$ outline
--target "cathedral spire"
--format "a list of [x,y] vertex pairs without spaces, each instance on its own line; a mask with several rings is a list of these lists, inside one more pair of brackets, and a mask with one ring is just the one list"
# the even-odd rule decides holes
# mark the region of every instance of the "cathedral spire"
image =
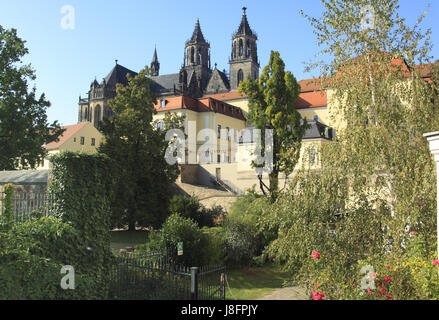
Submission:
[[191,38],[191,39],[187,42],[192,44],[199,43],[206,43],[206,41],[201,30],[199,19],[197,19],[197,20],[193,34]]
[[239,26],[238,30],[235,35],[245,35],[252,36],[253,34],[253,32],[250,27],[247,19],[246,12],[247,8],[243,6],[242,11],[243,9],[243,14],[240,26]]
[[160,62],[159,64],[158,57],[156,47],[155,47],[152,61],[150,67],[153,73],[152,75],[155,76],[159,76]]

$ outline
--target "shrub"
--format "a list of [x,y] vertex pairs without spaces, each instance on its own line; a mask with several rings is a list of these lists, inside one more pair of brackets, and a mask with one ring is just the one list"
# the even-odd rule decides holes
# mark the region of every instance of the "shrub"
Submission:
[[270,202],[267,197],[257,194],[253,189],[246,194],[238,198],[232,205],[229,213],[224,222],[224,239],[227,250],[227,258],[228,264],[237,265],[246,265],[253,261],[260,261],[257,263],[263,263],[266,257],[262,254],[267,245],[276,238],[277,232],[277,228],[266,228],[263,223],[264,213],[272,208]]
[[47,300],[98,299],[102,298],[101,289],[99,285],[99,281],[92,275],[87,274],[75,273],[75,290],[67,290],[62,289],[60,284],[63,276],[60,272],[63,265],[55,262],[50,259],[30,254],[29,252],[17,250],[13,250],[6,253],[1,254],[0,258],[2,262],[0,265],[0,300]]
[[[68,223],[63,221],[59,218],[49,217],[12,225],[11,229],[1,234],[0,267],[0,299],[98,299],[106,297],[105,288],[100,288],[101,275],[92,274],[88,273],[89,266],[93,266],[93,253],[77,246],[80,236],[79,232]],[[75,269],[75,290],[64,290],[59,286],[63,276],[60,271],[63,265],[72,265]]]
[[[222,262],[223,254],[221,238],[212,235],[204,234],[193,220],[182,217],[177,214],[172,214],[164,224],[160,232],[150,232],[149,239],[146,249],[152,251],[161,251],[171,249],[174,254],[175,263],[190,267],[203,266]],[[183,256],[176,256],[177,244],[183,241]]]
[[223,237],[226,249],[226,264],[232,266],[241,266],[248,265],[252,260],[256,253],[256,249],[258,240],[255,236],[256,232],[256,228],[252,223],[238,219],[228,218],[224,225]]
[[220,206],[215,206],[209,209],[200,204],[197,197],[186,197],[177,195],[170,199],[169,210],[170,214],[178,214],[185,218],[191,219],[198,224],[199,228],[206,227],[212,227],[221,224],[225,214],[224,209]]
[[170,199],[169,210],[170,214],[178,214],[185,218],[191,219],[199,224],[201,217],[201,210],[202,206],[201,205],[196,197],[189,197],[176,195]]

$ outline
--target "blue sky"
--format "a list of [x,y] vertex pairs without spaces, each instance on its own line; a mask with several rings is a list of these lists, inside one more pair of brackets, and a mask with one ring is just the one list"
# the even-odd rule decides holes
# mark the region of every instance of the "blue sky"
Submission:
[[[161,65],[160,74],[177,73],[183,61],[184,44],[192,34],[197,17],[199,19],[204,36],[211,43],[211,63],[218,63],[218,68],[228,70],[228,60],[231,50],[231,35],[238,28],[242,14],[241,7],[246,6],[249,23],[259,36],[258,51],[262,68],[268,63],[270,50],[278,50],[286,64],[286,69],[292,72],[298,80],[310,78],[318,74],[305,74],[303,62],[309,61],[318,50],[315,37],[309,24],[299,14],[300,9],[313,16],[319,17],[323,6],[319,0],[298,1],[294,0],[232,0],[210,1],[189,0],[185,1],[169,0],[14,0],[0,0],[0,24],[6,28],[16,28],[20,37],[26,41],[30,52],[23,61],[32,64],[37,76],[35,84],[39,93],[44,92],[52,105],[48,110],[49,121],[57,120],[64,125],[77,123],[77,105],[79,94],[85,97],[91,82],[96,78],[100,82],[113,67],[116,59],[125,67],[137,71],[150,64],[155,44]],[[439,0],[400,0],[400,14],[412,23],[431,5],[423,25],[432,29],[433,57],[439,59]],[[66,30],[61,27],[62,14],[61,7],[71,5],[75,10],[75,28]]]

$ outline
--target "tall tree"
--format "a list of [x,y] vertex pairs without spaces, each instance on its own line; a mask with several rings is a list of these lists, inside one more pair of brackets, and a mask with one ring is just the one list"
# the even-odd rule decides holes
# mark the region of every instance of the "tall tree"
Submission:
[[[279,174],[283,172],[287,178],[293,172],[294,168],[298,161],[301,147],[301,141],[306,129],[307,124],[301,117],[295,106],[295,104],[300,92],[300,87],[292,73],[285,70],[285,65],[278,52],[272,51],[270,57],[269,63],[264,69],[259,79],[253,81],[249,79],[241,83],[239,87],[239,91],[247,95],[249,103],[249,122],[253,123],[257,129],[261,130],[261,143],[257,148],[261,155],[264,156],[265,148],[265,138],[267,129],[272,130],[273,135],[273,144],[271,149],[273,157],[272,169],[269,175],[269,187],[264,183],[262,174],[258,174],[261,191],[265,194],[269,194],[274,203],[279,193]],[[266,163],[257,165],[254,161],[253,167],[268,165]]]
[[[436,241],[435,223],[436,201],[436,178],[435,168],[424,133],[439,130],[439,105],[437,64],[428,64],[431,44],[428,30],[422,31],[420,25],[425,12],[414,26],[409,26],[398,14],[398,0],[322,0],[325,9],[321,17],[313,18],[306,15],[314,29],[324,61],[310,66],[320,67],[321,75],[319,84],[328,91],[328,111],[336,128],[336,139],[321,149],[322,170],[318,173],[300,173],[286,195],[277,204],[276,215],[267,216],[272,225],[279,226],[279,238],[270,246],[270,254],[286,262],[290,271],[319,283],[327,280],[333,298],[340,298],[344,286],[356,293],[360,287],[357,267],[360,260],[378,257],[373,263],[374,268],[384,261],[397,267],[404,264],[407,250],[411,241],[410,232],[425,240],[424,251],[434,253]],[[312,250],[319,250],[326,261],[314,270],[305,262]],[[410,290],[401,290],[399,294],[409,294]]]
[[[153,116],[156,112],[154,106],[157,101],[155,94],[148,88],[153,81],[149,78],[150,71],[147,67],[134,77],[128,76],[128,86],[117,84],[117,95],[109,104],[116,115],[105,120],[102,125],[102,129],[105,139],[104,143],[98,151],[108,155],[115,163],[114,174],[117,181],[117,187],[114,194],[112,214],[112,226],[123,226],[128,225],[129,230],[135,230],[136,223],[141,226],[151,227],[159,227],[168,215],[168,205],[171,192],[171,185],[178,176],[178,165],[168,165],[165,159],[165,154],[168,144],[162,131],[157,129],[153,122]],[[168,118],[165,124],[175,123],[180,124],[179,119]]]
[[47,121],[46,109],[50,106],[50,102],[46,100],[44,93],[37,99],[35,87],[29,91],[29,80],[34,81],[36,77],[34,71],[30,65],[20,65],[22,57],[27,54],[28,50],[25,46],[25,41],[19,38],[15,29],[6,30],[0,25],[0,170],[13,170],[19,168],[35,168],[47,153],[43,145],[57,140],[63,131],[55,120],[51,125]]

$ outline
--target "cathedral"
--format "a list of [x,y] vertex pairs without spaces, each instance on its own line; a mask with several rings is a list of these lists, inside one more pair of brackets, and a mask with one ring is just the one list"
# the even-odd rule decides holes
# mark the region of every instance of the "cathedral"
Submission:
[[[194,99],[200,99],[208,95],[232,92],[237,92],[240,82],[250,77],[253,81],[258,78],[260,66],[258,59],[257,46],[257,35],[250,27],[244,6],[241,21],[239,27],[232,37],[232,50],[229,62],[229,72],[219,70],[216,65],[212,69],[210,55],[210,44],[203,35],[199,21],[196,21],[195,28],[190,39],[186,40],[182,67],[178,73],[161,75],[157,50],[155,49],[150,67],[153,73],[152,78],[154,82],[150,89],[155,92],[160,102],[169,97],[182,96]],[[126,85],[128,82],[126,77],[127,73],[134,76],[138,73],[121,66],[116,59],[116,64],[109,74],[99,83],[96,79],[92,82],[87,98],[79,97],[79,105],[78,122],[87,121],[93,123],[95,127],[99,128],[99,124],[103,119],[112,115],[113,113],[107,102],[116,96],[116,83]]]

